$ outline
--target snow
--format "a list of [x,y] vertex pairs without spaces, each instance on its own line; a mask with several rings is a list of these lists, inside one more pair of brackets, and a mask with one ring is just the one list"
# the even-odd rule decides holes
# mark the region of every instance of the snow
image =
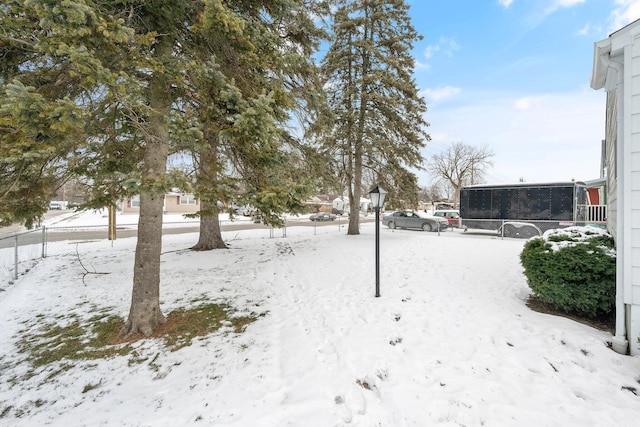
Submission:
[[[168,352],[160,341],[146,340],[136,344],[141,363],[130,363],[131,356],[77,362],[73,368],[51,377],[55,365],[39,369],[33,377],[23,376],[32,368],[16,348],[19,332],[40,319],[63,321],[69,312],[85,319],[99,311],[126,317],[130,304],[135,238],[75,244],[85,265],[108,274],[85,276],[75,253],[47,256],[0,294],[0,425],[5,426],[319,426],[636,426],[640,417],[640,358],[617,354],[606,346],[612,335],[565,318],[534,312],[524,304],[530,292],[518,258],[525,241],[452,230],[440,234],[380,228],[380,298],[375,298],[375,224],[362,223],[360,236],[347,236],[345,223],[311,227],[287,227],[286,234],[262,229],[222,233],[231,249],[197,253],[185,250],[197,241],[197,233],[167,235],[162,243],[161,306],[164,313],[210,301],[227,302],[241,313],[258,313],[263,315],[238,335],[227,328],[193,341],[191,346]],[[94,218],[69,220],[70,225],[83,225],[99,220]]]
[[[558,251],[563,248],[575,246],[595,237],[604,236],[610,236],[608,232],[602,228],[594,226],[589,226],[587,227],[568,227],[561,229],[554,229],[548,230],[540,237],[548,245],[552,251]],[[601,245],[603,252],[613,257],[617,256],[615,250]]]

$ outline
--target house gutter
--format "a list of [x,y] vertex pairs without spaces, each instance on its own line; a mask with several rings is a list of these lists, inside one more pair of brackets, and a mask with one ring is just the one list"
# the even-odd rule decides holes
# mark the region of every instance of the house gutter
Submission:
[[[623,276],[624,253],[617,254],[616,267],[616,295],[615,306],[616,312],[615,335],[612,340],[612,347],[615,352],[622,354],[627,354],[629,344],[626,335],[626,309],[624,301],[624,285]],[[624,65],[611,59],[609,51],[601,54],[600,58],[606,71],[611,67],[616,73],[616,145],[621,144],[624,137],[624,117],[623,113],[624,101]],[[625,239],[624,232],[623,185],[616,185],[617,204],[618,203],[616,215],[616,234],[618,239]],[[620,173],[619,169],[623,164],[623,155],[622,150],[616,150],[616,180]]]

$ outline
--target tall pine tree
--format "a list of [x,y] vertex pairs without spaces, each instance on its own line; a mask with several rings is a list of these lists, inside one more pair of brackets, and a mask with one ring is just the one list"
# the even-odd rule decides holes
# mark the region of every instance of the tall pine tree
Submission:
[[215,1],[208,4],[196,35],[200,40],[198,52],[200,60],[190,68],[190,77],[196,96],[192,97],[190,105],[202,127],[202,143],[194,150],[197,168],[196,192],[201,201],[199,241],[193,249],[204,250],[226,247],[221,236],[218,218],[218,212],[233,203],[250,204],[260,212],[262,221],[274,225],[281,225],[280,213],[302,211],[302,201],[311,189],[309,174],[301,172],[306,151],[286,129],[292,110],[303,111],[302,106],[312,107],[323,98],[317,72],[310,57],[317,45],[320,33],[310,17],[310,11],[320,9],[323,2],[270,0],[262,2]]
[[301,171],[299,155],[304,152],[283,130],[299,94],[313,95],[312,91],[299,90],[313,69],[308,61],[316,34],[309,17],[308,1],[282,0],[237,2],[220,0],[123,0],[108,2],[89,0],[66,0],[62,2],[46,0],[8,0],[0,8],[0,128],[0,199],[12,202],[0,219],[4,223],[36,220],[46,209],[55,181],[74,173],[92,185],[88,207],[112,204],[115,198],[136,193],[140,195],[140,212],[130,313],[122,332],[150,334],[164,319],[159,304],[163,201],[165,193],[177,183],[167,167],[167,159],[172,151],[184,147],[173,144],[193,138],[201,167],[195,186],[212,203],[241,196],[262,210],[268,223],[278,224],[281,211],[301,209],[309,178]]
[[359,219],[360,201],[365,183],[377,183],[389,191],[389,197],[416,199],[418,191],[417,178],[408,168],[422,168],[421,149],[430,138],[425,129],[428,125],[423,117],[427,107],[420,96],[413,76],[415,61],[411,54],[413,43],[421,38],[412,25],[408,12],[409,6],[402,0],[338,0],[333,19],[332,43],[322,63],[330,105],[335,114],[332,132],[325,144],[334,154],[341,173],[344,177],[350,203],[349,235],[359,234]]
[[[124,0],[116,2],[96,2],[89,0],[68,0],[63,2],[33,1],[9,1],[0,7],[2,27],[10,30],[0,35],[2,100],[0,104],[0,150],[3,158],[1,171],[11,183],[3,193],[30,202],[28,213],[15,207],[7,221],[34,218],[46,208],[46,200],[53,190],[46,185],[52,178],[70,171],[96,178],[107,176],[104,160],[118,151],[110,147],[119,144],[120,154],[132,160],[115,162],[112,171],[128,175],[140,195],[141,203],[130,314],[123,332],[150,334],[164,319],[159,307],[160,260],[164,193],[172,185],[165,170],[170,146],[168,116],[184,92],[184,59],[190,46],[188,22],[197,18],[200,0]],[[83,170],[81,165],[90,165],[93,160],[95,168]],[[110,136],[104,123],[112,123]]]

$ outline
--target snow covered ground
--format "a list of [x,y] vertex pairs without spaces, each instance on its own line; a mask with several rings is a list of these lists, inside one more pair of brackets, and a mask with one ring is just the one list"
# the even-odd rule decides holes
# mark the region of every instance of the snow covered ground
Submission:
[[381,298],[375,298],[374,223],[365,223],[359,236],[347,236],[345,226],[288,227],[286,237],[263,230],[224,232],[230,250],[194,253],[185,249],[197,242],[197,233],[165,236],[162,259],[161,306],[164,313],[210,301],[227,302],[241,312],[264,314],[238,335],[226,329],[196,340],[191,346],[170,352],[159,341],[147,340],[137,344],[139,363],[130,363],[131,356],[77,363],[73,368],[50,378],[56,366],[41,368],[28,378],[29,362],[15,347],[22,329],[37,328],[36,320],[65,322],[71,312],[84,319],[99,311],[126,317],[129,308],[135,240],[97,241],[76,245],[84,265],[106,274],[84,276],[77,255],[48,256],[0,294],[0,426],[265,426],[631,426],[640,423],[640,359],[615,353],[606,346],[612,335],[567,319],[534,312],[524,304],[529,292],[518,258],[525,242],[451,231],[440,234],[381,228]]

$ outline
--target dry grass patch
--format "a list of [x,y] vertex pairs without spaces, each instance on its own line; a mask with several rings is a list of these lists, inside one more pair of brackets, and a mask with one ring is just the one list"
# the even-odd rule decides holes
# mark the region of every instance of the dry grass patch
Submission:
[[[230,306],[223,304],[207,304],[189,309],[181,309],[173,311],[167,315],[167,321],[156,329],[150,338],[159,338],[164,340],[166,346],[173,351],[191,345],[193,338],[205,336],[225,326],[231,327],[235,333],[241,333],[247,325],[255,321],[259,315],[253,314],[249,316],[234,316],[234,311]],[[117,337],[123,342],[134,342],[146,338],[141,334],[135,334],[127,338]]]
[[137,354],[132,344],[145,339],[161,339],[169,350],[174,351],[190,345],[194,338],[205,336],[226,326],[236,333],[241,333],[247,325],[255,321],[259,315],[235,316],[235,311],[230,305],[210,303],[187,309],[176,310],[168,314],[166,322],[155,330],[152,336],[148,337],[138,334],[126,338],[120,334],[124,321],[118,316],[102,314],[84,320],[75,314],[70,314],[48,322],[42,317],[36,318],[20,331],[16,346],[18,351],[35,369],[59,362],[58,372],[71,368],[74,361],[104,359],[118,356],[131,355],[137,363],[146,359]]

